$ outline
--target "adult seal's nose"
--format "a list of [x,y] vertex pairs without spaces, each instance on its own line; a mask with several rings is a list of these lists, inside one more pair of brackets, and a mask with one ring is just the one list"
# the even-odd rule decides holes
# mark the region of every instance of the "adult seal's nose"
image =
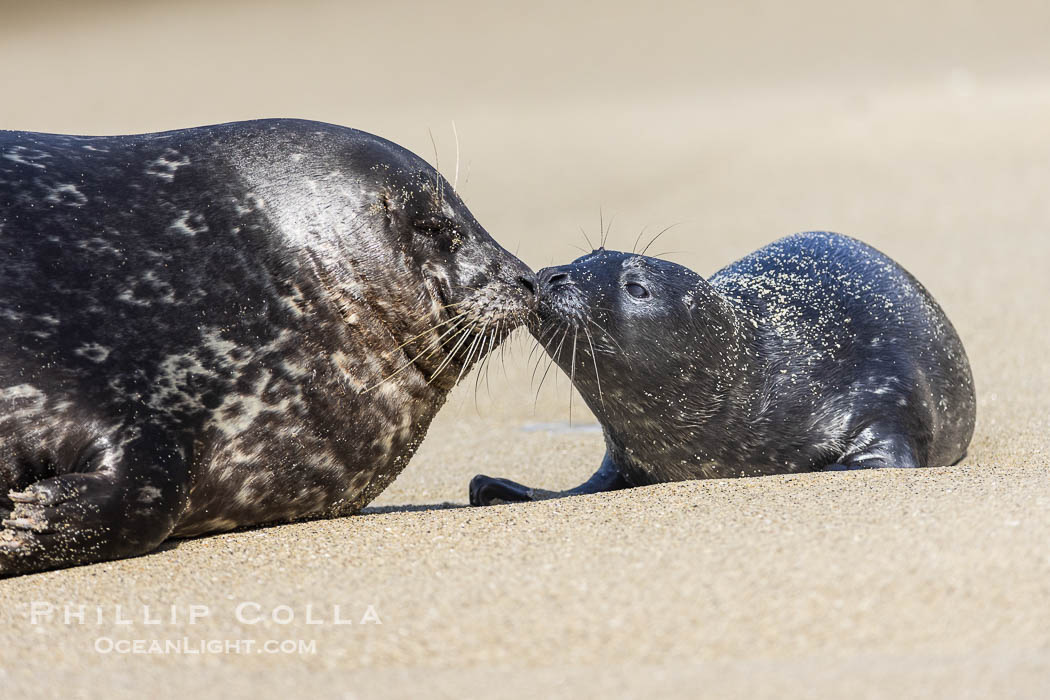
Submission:
[[529,302],[534,304],[539,293],[539,283],[535,274],[529,272],[519,275],[517,279],[518,284],[527,291]]

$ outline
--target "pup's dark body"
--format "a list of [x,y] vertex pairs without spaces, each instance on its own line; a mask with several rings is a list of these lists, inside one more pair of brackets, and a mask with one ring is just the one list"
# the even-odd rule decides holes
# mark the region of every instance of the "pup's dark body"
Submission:
[[[806,233],[784,238],[719,271],[706,281],[687,269],[664,261],[601,249],[566,266],[541,271],[540,324],[533,330],[558,364],[567,372],[604,428],[608,451],[601,470],[575,493],[683,479],[771,474],[835,468],[904,467],[953,464],[964,455],[974,428],[975,400],[970,368],[960,340],[942,310],[917,280],[889,258],[855,239],[828,233]],[[511,482],[478,476],[472,484],[472,500],[477,503],[533,498],[536,492]]]
[[450,358],[448,345],[420,358],[440,332],[427,330],[450,318],[449,303],[471,311],[478,326],[500,320],[509,328],[527,312],[531,272],[489,238],[452,191],[420,158],[376,136],[332,125],[290,120],[265,120],[138,136],[88,137],[0,132],[0,518],[0,575],[142,553],[170,535],[188,535],[319,514],[354,512],[381,491],[408,462],[466,361],[466,343]]

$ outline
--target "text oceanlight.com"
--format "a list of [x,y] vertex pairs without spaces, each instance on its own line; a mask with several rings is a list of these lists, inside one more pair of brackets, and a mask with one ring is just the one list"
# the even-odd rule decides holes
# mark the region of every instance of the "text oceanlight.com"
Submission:
[[315,654],[317,650],[316,640],[291,639],[262,641],[250,639],[227,640],[219,639],[192,639],[188,638],[160,640],[130,639],[115,639],[108,637],[100,637],[95,640],[94,650],[103,654],[181,654],[186,655],[209,654],[213,655],[232,654],[297,654],[302,655]]

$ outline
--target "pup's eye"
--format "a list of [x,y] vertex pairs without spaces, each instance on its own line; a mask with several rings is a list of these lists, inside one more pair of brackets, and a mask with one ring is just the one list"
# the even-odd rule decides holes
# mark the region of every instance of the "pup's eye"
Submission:
[[455,227],[453,222],[448,217],[437,215],[429,215],[418,218],[413,221],[413,226],[418,230],[432,234],[443,233],[447,233],[453,231]]
[[626,290],[632,297],[639,298],[646,298],[650,295],[648,290],[640,284],[634,282],[630,282],[625,285]]

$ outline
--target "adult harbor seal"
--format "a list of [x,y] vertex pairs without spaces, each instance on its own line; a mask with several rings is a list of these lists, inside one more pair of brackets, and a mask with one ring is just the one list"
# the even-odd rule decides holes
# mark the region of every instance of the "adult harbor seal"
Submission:
[[[681,266],[658,259],[600,249],[568,265],[541,270],[539,321],[531,330],[572,381],[603,426],[608,451],[599,470],[587,482],[563,494],[580,494],[666,481],[835,469],[948,465],[964,457],[976,420],[971,370],[960,339],[941,308],[917,280],[888,257],[857,239],[816,231],[780,239],[705,279]],[[473,505],[529,500],[555,494],[480,475],[471,482],[470,499]]]
[[0,576],[147,553],[165,539],[310,516],[356,512],[404,468],[455,382],[528,314],[536,298],[534,273],[490,238],[447,184],[425,161],[387,140],[349,128],[297,120],[262,120],[134,136],[90,137],[0,131],[0,531]]

